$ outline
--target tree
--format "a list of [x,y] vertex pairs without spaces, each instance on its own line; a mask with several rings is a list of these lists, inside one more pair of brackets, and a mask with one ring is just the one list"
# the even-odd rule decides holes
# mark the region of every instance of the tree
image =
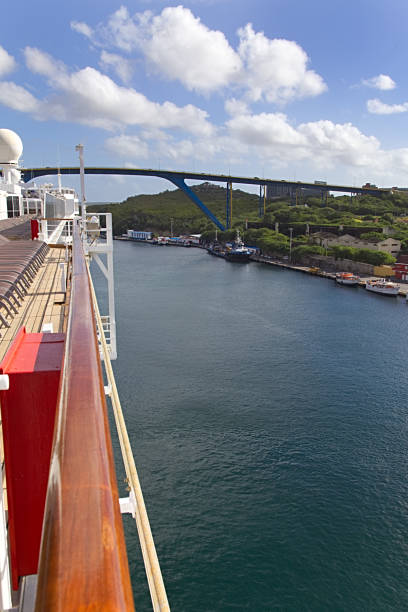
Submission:
[[384,240],[384,234],[379,232],[365,232],[367,233],[362,233],[360,236],[361,239],[366,240],[373,242],[376,242]]
[[318,245],[301,245],[292,249],[292,262],[300,262],[305,255],[310,255],[314,254],[325,255],[325,248]]

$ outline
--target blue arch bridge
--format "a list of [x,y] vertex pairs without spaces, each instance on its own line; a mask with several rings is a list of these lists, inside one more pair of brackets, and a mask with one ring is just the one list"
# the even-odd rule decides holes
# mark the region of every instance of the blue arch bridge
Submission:
[[[232,194],[232,184],[259,185],[259,217],[263,216],[265,212],[267,193],[279,195],[289,195],[294,203],[298,202],[298,197],[305,193],[316,195],[320,194],[323,203],[330,191],[354,194],[365,194],[376,195],[390,192],[390,188],[378,188],[374,186],[361,187],[329,184],[320,181],[312,182],[275,180],[256,177],[244,177],[204,173],[131,168],[103,167],[85,167],[84,172],[89,175],[105,175],[152,176],[168,180],[184,192],[221,231],[231,228]],[[225,226],[208,208],[185,181],[188,180],[226,183],[226,219]],[[80,174],[80,167],[44,167],[40,168],[21,168],[24,182],[28,182],[40,176],[55,175]]]

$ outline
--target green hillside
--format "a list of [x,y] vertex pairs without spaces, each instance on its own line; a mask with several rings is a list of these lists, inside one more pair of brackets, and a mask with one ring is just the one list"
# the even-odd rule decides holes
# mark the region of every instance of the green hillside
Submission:
[[[135,229],[155,232],[157,234],[170,234],[171,219],[173,219],[173,234],[192,233],[199,233],[214,228],[213,224],[182,190],[177,189],[153,195],[146,195],[132,196],[120,203],[103,206],[94,206],[92,210],[112,213],[114,234],[118,235],[125,233],[127,229]],[[232,201],[232,225],[242,225],[247,217],[249,221],[258,221],[258,196],[237,189],[233,190]],[[221,222],[225,224],[226,188],[205,183],[192,188],[204,204],[219,218]]]
[[[289,199],[267,202],[265,217],[258,218],[259,196],[235,189],[232,196],[232,227],[243,230],[248,219],[249,232],[247,239],[264,250],[272,242],[276,249],[286,249],[290,226],[293,232],[294,246],[301,246],[308,242],[306,233],[325,229],[342,233],[350,232],[371,241],[379,240],[385,235],[383,231],[401,241],[401,252],[408,253],[408,193],[404,192],[353,197],[329,195],[326,201],[312,196],[298,201],[298,205],[290,205]],[[173,219],[173,234],[202,233],[205,240],[211,241],[214,236],[214,225],[183,191],[178,189],[153,195],[132,196],[122,203],[92,207],[97,212],[112,212],[114,235],[120,235],[128,229],[151,231],[158,235],[169,235]],[[208,183],[204,183],[192,188],[204,204],[225,224],[226,188]],[[219,239],[230,240],[236,232],[231,231],[224,234],[219,233]],[[277,223],[279,227],[279,235],[274,232]]]

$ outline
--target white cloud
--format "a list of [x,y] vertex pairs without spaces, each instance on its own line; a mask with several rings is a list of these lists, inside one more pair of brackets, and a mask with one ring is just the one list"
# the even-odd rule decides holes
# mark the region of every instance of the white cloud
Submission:
[[148,61],[157,69],[168,78],[178,80],[184,84],[187,89],[206,93],[223,87],[236,78],[241,68],[241,61],[239,57],[229,44],[222,32],[209,29],[187,9],[180,6],[165,8],[160,15],[151,19],[149,27],[145,29],[146,35],[142,41],[143,51]]
[[132,66],[130,61],[126,59],[119,55],[110,53],[104,50],[102,50],[100,62],[101,69],[107,69],[112,68],[114,72],[118,75],[122,82],[127,83],[130,81],[132,74]]
[[241,42],[236,50],[232,47],[223,33],[217,30],[211,30],[194,15],[191,10],[182,6],[166,7],[158,16],[149,11],[130,16],[127,9],[123,6],[112,14],[106,24],[99,24],[92,39],[95,44],[107,47],[115,47],[128,53],[141,53],[145,58],[151,70],[167,79],[180,82],[189,90],[204,94],[228,88],[238,91],[254,102],[264,100],[272,103],[285,104],[295,99],[319,95],[327,89],[322,77],[308,67],[309,59],[305,51],[294,41],[267,38],[263,32],[255,32],[250,23],[237,31]]
[[37,113],[40,108],[40,102],[29,92],[24,88],[12,82],[4,82],[0,82],[0,103],[14,110],[31,113]]
[[259,115],[247,115],[237,116],[226,122],[230,137],[236,141],[236,147],[246,145],[258,150],[258,155],[271,159],[286,160],[311,160],[325,167],[333,167],[337,164],[343,164],[347,166],[363,166],[371,163],[380,150],[380,144],[376,138],[365,136],[354,126],[350,124],[336,124],[327,120],[305,123],[301,124],[297,127],[292,126],[285,115],[281,113],[270,114],[264,113]]
[[82,22],[71,21],[70,25],[72,29],[78,33],[83,35],[88,38],[91,39],[93,38],[93,30],[86,23]]
[[232,116],[239,115],[244,115],[249,113],[248,107],[245,101],[232,98],[225,101],[224,106],[227,113]]
[[[80,24],[84,34],[90,38],[94,44],[107,48],[112,47],[127,53],[142,53],[151,70],[167,79],[180,81],[188,90],[194,90],[201,93],[207,93],[228,85],[241,68],[241,61],[238,55],[232,48],[222,32],[208,29],[189,9],[179,6],[165,8],[157,17],[150,11],[135,14],[132,18],[125,6],[121,7],[111,15],[105,24],[100,23],[93,32],[88,33],[86,24]],[[76,26],[77,31],[81,30]]]
[[120,157],[126,157],[144,159],[148,158],[149,150],[147,143],[142,141],[138,136],[124,135],[121,135],[109,138],[105,142],[106,148]]
[[17,65],[14,57],[9,54],[1,45],[0,47],[0,77],[10,73],[15,69]]
[[119,86],[109,77],[90,67],[70,73],[65,65],[38,49],[27,47],[25,51],[26,63],[30,70],[47,78],[53,93],[52,97],[41,102],[41,114],[43,118],[50,117],[68,121],[74,121],[92,126],[110,130],[126,125],[134,125],[162,129],[174,129],[204,136],[213,134],[213,128],[209,122],[207,112],[190,104],[180,107],[168,101],[161,104],[150,101],[145,96],[134,89]]
[[329,164],[333,164],[342,163],[346,165],[354,165],[356,166],[369,164],[372,158],[378,153],[380,147],[380,143],[375,137],[366,136],[357,128],[350,123],[342,124],[336,124],[327,120],[320,120],[320,121],[301,124],[297,130],[306,138],[306,148],[315,156],[322,160],[327,156]]
[[24,50],[24,54],[27,67],[30,70],[34,73],[47,77],[56,81],[64,79],[68,76],[68,71],[66,67],[63,63],[56,60],[48,54],[36,48],[30,47],[26,47]]
[[269,102],[286,103],[296,98],[319,95],[327,89],[323,79],[313,71],[307,70],[308,58],[306,53],[296,42],[282,39],[269,39],[261,32],[255,32],[249,23],[245,28],[241,28],[238,33],[240,38],[239,53],[245,65],[245,72],[243,78],[244,84],[249,90],[250,99],[257,101],[264,98]]
[[179,139],[160,131],[145,131],[135,136],[123,136],[109,139],[106,146],[123,156],[132,159],[142,158],[148,145],[150,158],[166,160],[190,166],[193,160],[199,160],[207,166],[217,160],[220,167],[227,161],[243,159],[245,164],[266,163],[274,167],[286,167],[295,161],[317,166],[318,170],[342,167],[346,169],[358,168],[367,172],[380,171],[384,173],[391,162],[395,164],[399,154],[400,165],[406,157],[400,151],[386,152],[382,150],[379,142],[375,137],[367,136],[350,123],[336,124],[331,121],[325,120],[292,125],[284,113],[262,113],[257,115],[247,114],[231,116],[217,138]]
[[165,143],[161,142],[156,150],[160,158],[166,159],[172,162],[184,163],[189,162],[194,157],[195,151],[195,145],[192,141],[187,139],[181,140],[170,139]]
[[[218,138],[180,139],[160,130],[143,130],[135,136],[125,135],[108,139],[106,146],[114,152],[135,162],[143,159],[148,147],[149,166],[157,167],[157,160],[171,168],[196,169],[196,162],[201,170],[208,170],[216,173],[237,172],[231,165],[243,164],[241,168],[265,167],[265,176],[273,177],[270,173],[278,169],[280,174],[285,169],[292,173],[294,163],[301,164],[306,176],[322,176],[322,172],[335,174],[339,171],[345,177],[358,174],[379,184],[388,185],[401,183],[401,177],[408,172],[408,147],[386,151],[382,149],[380,143],[375,137],[365,135],[356,127],[351,124],[337,124],[327,120],[309,122],[297,125],[291,124],[284,113],[263,114],[234,116],[228,122]],[[250,170],[245,173],[250,175]],[[342,182],[347,183],[347,178]]]
[[279,113],[271,114],[263,113],[258,115],[253,115],[247,114],[234,117],[227,122],[227,127],[231,135],[239,141],[249,145],[264,147],[274,147],[278,146],[287,148],[292,147],[305,146],[307,141],[293,128],[289,125],[286,115]]
[[102,43],[104,40],[123,51],[129,52],[136,48],[139,45],[140,31],[139,25],[133,21],[126,7],[122,6],[116,12],[111,15],[106,26],[100,25],[98,27],[98,33]]
[[386,104],[377,99],[371,99],[367,101],[367,108],[370,113],[377,114],[394,114],[403,113],[408,111],[408,102],[400,104],[391,104],[393,105]]
[[395,88],[396,84],[390,76],[382,74],[371,78],[363,80],[363,84],[369,87],[381,90],[391,90]]

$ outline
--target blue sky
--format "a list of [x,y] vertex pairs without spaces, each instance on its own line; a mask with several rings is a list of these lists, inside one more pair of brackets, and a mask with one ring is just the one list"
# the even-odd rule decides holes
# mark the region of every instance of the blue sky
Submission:
[[[197,171],[310,181],[317,180],[360,185],[368,181],[383,186],[408,186],[408,87],[406,75],[408,4],[405,0],[324,0],[187,0],[182,3],[157,0],[144,0],[122,3],[111,0],[73,0],[66,2],[40,0],[15,4],[7,13],[0,39],[0,127],[16,130],[24,142],[24,166],[77,164],[75,144],[84,143],[86,165],[127,166]],[[171,186],[158,178],[87,177],[87,200],[121,200],[132,194],[161,192]],[[64,182],[77,186],[75,177]]]

